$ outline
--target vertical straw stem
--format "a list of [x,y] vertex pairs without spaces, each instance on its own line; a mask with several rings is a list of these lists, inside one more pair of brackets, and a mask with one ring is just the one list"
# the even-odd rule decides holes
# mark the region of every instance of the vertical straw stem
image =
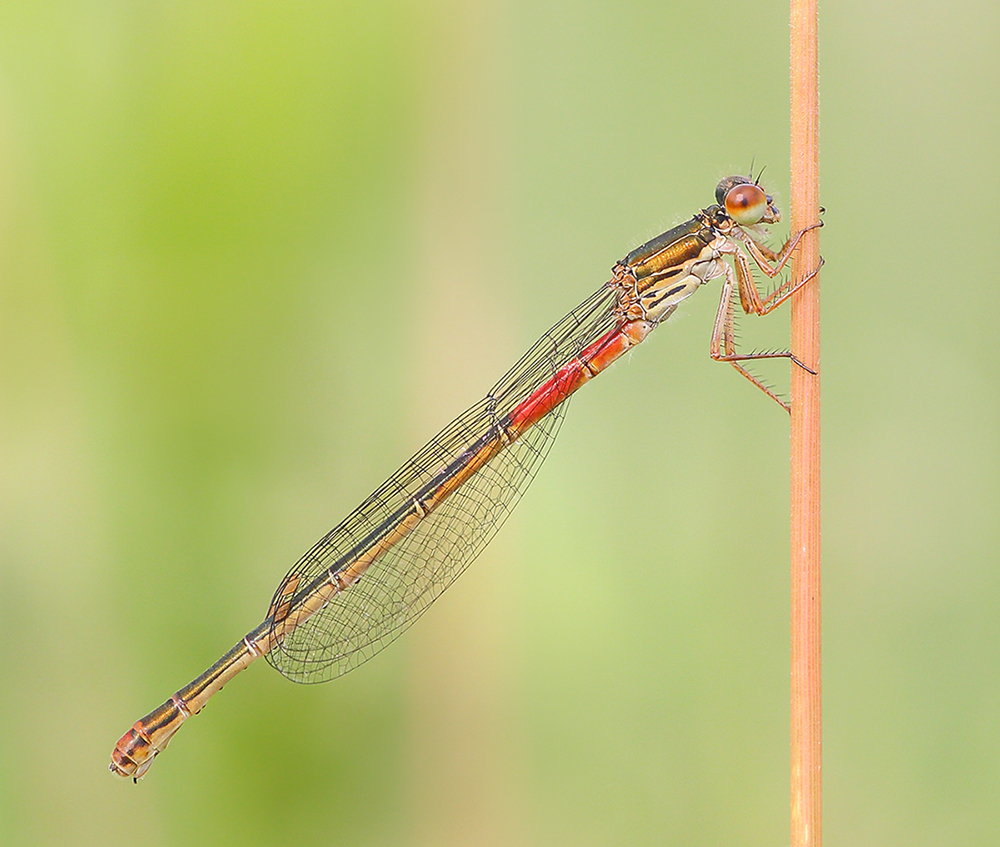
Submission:
[[[821,847],[822,714],[820,564],[820,358],[819,283],[818,276],[791,298],[791,348],[795,356],[818,374],[814,375],[799,367],[792,367],[791,445],[791,847]],[[816,0],[791,0],[791,229],[796,232],[819,219],[818,190],[818,49]],[[818,229],[804,235],[792,268],[797,279],[819,265]]]

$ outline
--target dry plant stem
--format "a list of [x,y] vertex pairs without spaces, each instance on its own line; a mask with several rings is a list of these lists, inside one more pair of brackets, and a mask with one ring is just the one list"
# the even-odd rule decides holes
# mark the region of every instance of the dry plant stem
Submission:
[[[818,275],[791,299],[791,348],[794,355],[817,372],[815,376],[802,368],[792,368],[791,439],[791,847],[819,847],[822,843],[822,718],[820,560],[820,386],[819,279]],[[818,52],[816,0],[791,0],[791,229],[796,232],[818,219]],[[819,265],[818,229],[804,235],[792,270],[798,279]]]

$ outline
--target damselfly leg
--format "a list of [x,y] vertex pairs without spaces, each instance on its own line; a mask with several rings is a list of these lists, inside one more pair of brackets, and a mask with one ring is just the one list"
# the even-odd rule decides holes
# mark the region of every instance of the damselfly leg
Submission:
[[714,360],[728,362],[742,375],[790,413],[790,405],[744,366],[742,362],[767,359],[784,358],[814,374],[812,367],[802,362],[789,351],[777,351],[742,353],[737,350],[735,334],[735,317],[734,298],[738,291],[743,313],[763,316],[770,313],[816,276],[823,262],[798,281],[792,277],[763,298],[758,289],[747,254],[768,278],[775,278],[783,269],[805,233],[822,226],[822,222],[817,222],[790,236],[780,251],[776,253],[755,239],[745,230],[736,230],[721,251],[733,254],[735,270],[727,264],[724,270],[725,279],[712,335],[710,355]]

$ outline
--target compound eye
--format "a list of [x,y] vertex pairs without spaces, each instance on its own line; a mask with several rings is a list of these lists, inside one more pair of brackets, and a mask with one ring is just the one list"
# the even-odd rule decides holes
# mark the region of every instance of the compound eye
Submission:
[[751,226],[758,223],[763,219],[768,207],[768,201],[765,193],[758,185],[747,183],[736,185],[728,191],[725,197],[725,205],[726,211],[732,220],[741,225]]

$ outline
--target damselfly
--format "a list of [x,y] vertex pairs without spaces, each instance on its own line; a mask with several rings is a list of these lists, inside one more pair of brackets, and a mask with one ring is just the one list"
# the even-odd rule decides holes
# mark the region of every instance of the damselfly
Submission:
[[212,667],[138,722],[118,742],[112,754],[111,772],[140,779],[185,720],[198,712],[221,687],[262,655],[285,676],[296,682],[324,682],[355,668],[395,639],[450,585],[494,536],[535,474],[557,434],[571,394],[641,342],[687,298],[711,279],[725,278],[711,341],[711,357],[731,364],[786,409],[790,407],[744,367],[747,360],[783,357],[804,368],[789,352],[739,353],[734,338],[734,301],[737,293],[744,313],[766,315],[816,274],[788,280],[765,298],[757,291],[750,260],[772,279],[782,270],[806,230],[793,234],[777,254],[758,240],[757,225],[778,223],[781,213],[753,179],[734,175],[719,182],[714,205],[636,249],[614,266],[611,279],[546,332],[480,402],[455,419],[297,562],[278,586],[265,618]]

